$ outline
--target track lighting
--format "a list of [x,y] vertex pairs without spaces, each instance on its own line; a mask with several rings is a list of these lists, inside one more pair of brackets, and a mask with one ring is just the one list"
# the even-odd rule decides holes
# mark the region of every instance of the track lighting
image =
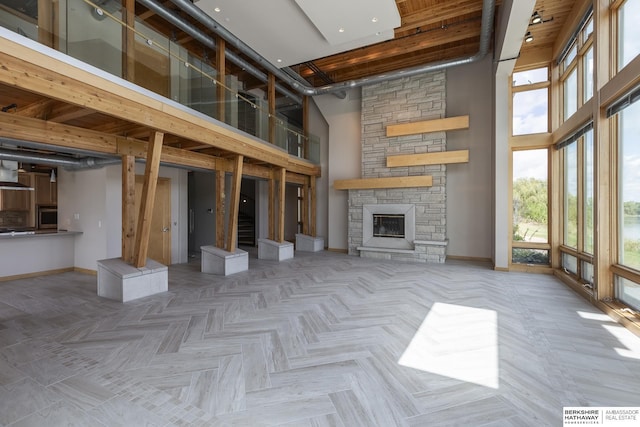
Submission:
[[533,35],[529,32],[527,32],[524,39],[525,42],[528,43],[532,42],[534,39]]
[[531,24],[539,24],[543,22],[542,17],[538,12],[539,11],[535,11],[532,16],[531,20]]

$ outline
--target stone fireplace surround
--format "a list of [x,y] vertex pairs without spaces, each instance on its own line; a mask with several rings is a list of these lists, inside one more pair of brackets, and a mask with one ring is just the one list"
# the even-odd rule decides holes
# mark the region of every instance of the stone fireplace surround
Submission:
[[[440,132],[406,136],[386,137],[386,126],[394,124],[445,118],[446,74],[443,70],[362,87],[362,178],[373,178],[428,175],[433,177],[432,187],[377,189],[351,189],[348,196],[349,228],[348,238],[349,254],[363,257],[404,261],[443,263],[446,257],[446,165],[417,166],[390,168],[386,167],[386,156],[398,154],[413,154],[446,151],[446,133]],[[372,213],[405,213],[405,239],[373,237]]]

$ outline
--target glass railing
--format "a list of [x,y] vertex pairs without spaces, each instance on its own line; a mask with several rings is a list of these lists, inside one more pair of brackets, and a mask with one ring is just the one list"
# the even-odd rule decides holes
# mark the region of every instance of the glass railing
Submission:
[[[215,41],[206,46],[190,37],[176,41],[176,30],[167,35],[159,31],[170,31],[170,24],[156,16],[135,17],[124,13],[119,0],[60,0],[56,2],[25,2],[25,6],[15,9],[14,2],[0,1],[0,25],[19,34],[58,50],[86,63],[129,81],[281,148],[290,154],[319,163],[319,138],[304,133],[289,117],[300,116],[301,106],[288,99],[285,113],[270,114],[266,94],[266,84],[245,73],[241,67],[231,66],[240,70],[235,74],[226,74],[222,82],[210,59],[216,58]],[[41,4],[49,4],[47,10],[37,10]]]

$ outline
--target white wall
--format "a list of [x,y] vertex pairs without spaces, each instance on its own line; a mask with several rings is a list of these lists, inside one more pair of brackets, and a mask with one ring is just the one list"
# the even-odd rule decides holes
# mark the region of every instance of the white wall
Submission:
[[72,172],[59,168],[57,180],[58,194],[58,206],[59,228],[82,232],[82,234],[76,237],[74,252],[74,266],[85,269],[97,270],[97,260],[109,258],[107,251],[107,227],[105,221],[105,216],[107,200],[107,168],[95,169]]
[[447,165],[447,235],[448,241],[447,254],[452,256],[492,258],[492,208],[493,204],[492,187],[492,172],[491,167],[493,154],[492,133],[492,65],[491,56],[487,55],[483,61],[472,64],[449,68],[447,72],[447,117],[470,115],[470,129],[447,132],[447,151],[469,149],[469,163]]
[[[60,168],[58,176],[58,204],[59,228],[83,232],[76,238],[75,253],[75,266],[84,269],[97,270],[97,260],[121,257],[121,165],[117,164],[97,169],[92,169],[77,171],[68,171]],[[171,233],[171,263],[187,263],[187,234],[188,228],[187,201],[187,170],[161,166],[159,176],[171,179]],[[144,174],[144,164],[136,164],[136,174]]]
[[320,142],[320,163],[322,172],[322,176],[316,180],[316,236],[328,238],[328,196],[330,183],[328,175],[329,137],[329,125],[320,111],[313,98],[309,104],[309,133],[319,138]]
[[346,99],[340,99],[334,95],[330,94],[315,97],[314,100],[329,126],[329,132],[327,166],[322,172],[327,174],[328,184],[328,194],[326,208],[328,225],[329,224],[326,242],[328,249],[348,250],[347,234],[348,220],[347,216],[348,204],[348,191],[340,191],[333,189],[333,182],[337,179],[361,178],[361,88],[356,88],[348,91]]

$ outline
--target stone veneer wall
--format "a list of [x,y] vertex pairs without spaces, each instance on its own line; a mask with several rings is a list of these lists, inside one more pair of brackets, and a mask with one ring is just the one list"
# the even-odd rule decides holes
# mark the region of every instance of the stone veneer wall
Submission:
[[[387,125],[445,118],[446,96],[446,75],[444,70],[430,73],[375,84],[362,87],[362,178],[366,178],[429,175],[433,176],[433,186],[429,188],[363,190],[349,190],[349,232],[348,236],[349,254],[369,257],[410,261],[433,262],[444,262],[446,251],[446,195],[445,191],[446,165],[437,165],[391,168],[386,168],[386,157],[391,155],[446,151],[446,134],[441,132],[395,137],[386,137]],[[416,204],[416,241],[441,242],[434,245],[416,245],[416,251],[364,252],[357,249],[362,243],[362,208],[364,204],[410,204]]]

